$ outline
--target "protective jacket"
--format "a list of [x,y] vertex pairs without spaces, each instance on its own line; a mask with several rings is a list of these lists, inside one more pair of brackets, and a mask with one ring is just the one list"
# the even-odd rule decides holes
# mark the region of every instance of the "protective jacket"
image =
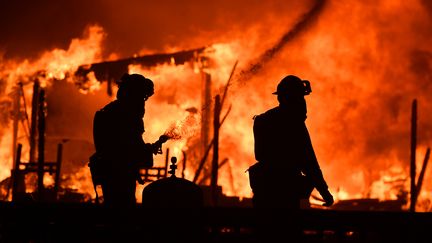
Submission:
[[327,191],[328,187],[325,181],[316,157],[305,122],[306,116],[305,107],[292,106],[284,107],[278,106],[262,114],[256,116],[253,123],[255,158],[259,162],[250,168],[250,178],[251,186],[255,196],[259,197],[264,194],[264,200],[272,200],[273,194],[278,194],[279,199],[275,199],[276,202],[290,201],[294,204],[302,198],[308,199],[314,187],[320,192]]
[[144,104],[130,105],[132,104],[116,100],[96,112],[94,117],[93,128],[93,135],[96,152],[93,156],[90,167],[96,173],[92,173],[94,183],[102,185],[104,200],[107,204],[120,205],[135,205],[135,200],[136,181],[138,178],[138,169],[153,166],[153,156],[151,148],[151,144],[146,144],[142,137],[144,130],[143,118],[144,114]]

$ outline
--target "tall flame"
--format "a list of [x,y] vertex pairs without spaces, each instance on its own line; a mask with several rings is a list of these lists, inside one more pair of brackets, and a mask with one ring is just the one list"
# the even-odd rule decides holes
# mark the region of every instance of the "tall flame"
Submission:
[[[9,176],[12,168],[12,144],[13,140],[12,135],[12,115],[14,107],[13,103],[16,98],[21,100],[21,104],[17,114],[20,124],[17,143],[23,143],[22,157],[23,161],[28,160],[28,153],[29,148],[28,139],[28,133],[29,127],[27,127],[25,121],[31,113],[31,109],[32,85],[35,80],[39,81],[42,87],[49,88],[53,80],[66,80],[71,82],[75,82],[70,78],[77,68],[84,63],[88,63],[100,61],[102,52],[101,45],[105,35],[102,28],[98,26],[89,26],[85,31],[83,37],[72,40],[67,50],[59,49],[55,49],[45,52],[38,58],[34,60],[15,61],[13,60],[4,60],[0,65],[0,100],[1,104],[0,151],[0,181]],[[17,97],[21,93],[22,97]]]

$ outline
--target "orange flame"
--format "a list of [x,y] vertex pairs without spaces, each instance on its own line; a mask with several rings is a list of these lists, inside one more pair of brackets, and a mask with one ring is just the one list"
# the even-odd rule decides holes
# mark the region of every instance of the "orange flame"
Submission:
[[[167,143],[179,157],[182,150],[193,147],[186,140],[196,135],[194,128],[200,124],[198,116],[202,112],[201,101],[202,81],[200,72],[208,72],[212,78],[212,96],[224,88],[233,64],[239,59],[237,74],[230,86],[226,103],[234,105],[221,130],[220,154],[230,159],[227,166],[221,168],[219,182],[226,194],[247,197],[252,196],[245,169],[255,162],[253,152],[252,117],[276,105],[277,101],[271,93],[281,78],[290,73],[311,81],[313,93],[307,97],[308,107],[307,123],[320,164],[329,185],[337,200],[353,198],[372,197],[383,200],[396,199],[401,191],[407,192],[409,187],[406,182],[409,175],[409,117],[411,100],[416,97],[419,101],[419,139],[418,158],[423,158],[426,147],[431,146],[431,115],[426,112],[432,108],[430,100],[432,63],[432,48],[428,43],[432,36],[429,9],[422,1],[386,1],[382,0],[373,5],[359,2],[311,1],[324,5],[309,23],[297,32],[292,29],[310,5],[306,4],[300,8],[304,11],[291,17],[269,19],[263,27],[257,24],[220,38],[226,42],[209,46],[205,55],[209,57],[210,63],[200,63],[194,62],[176,65],[176,60],[151,68],[145,68],[135,65],[129,67],[129,73],[139,72],[155,81],[155,95],[147,101],[145,121],[146,129],[144,136],[145,141],[154,141],[162,134],[167,133],[178,139]],[[3,62],[0,71],[1,80],[7,80],[4,94],[9,93],[17,80],[30,82],[35,73],[40,70],[47,71],[41,77],[48,85],[51,79],[69,79],[68,74],[78,66],[100,60],[100,46],[103,35],[101,27],[95,27],[88,38],[72,41],[69,50],[54,50],[44,55],[37,61],[25,61],[21,63]],[[9,174],[10,156],[11,137],[1,128],[0,133],[1,139],[0,156],[4,157],[1,165],[0,180]],[[427,178],[431,173],[428,168],[419,201],[419,210],[430,211],[431,196],[427,193],[432,187]],[[89,91],[98,91],[100,84],[90,72]],[[288,40],[282,45],[277,45],[279,36],[289,36]],[[208,43],[210,38],[202,37],[195,43]],[[190,122],[191,108],[198,111]],[[188,179],[193,177],[193,171],[186,171]],[[76,179],[75,185],[81,184],[82,179]]]

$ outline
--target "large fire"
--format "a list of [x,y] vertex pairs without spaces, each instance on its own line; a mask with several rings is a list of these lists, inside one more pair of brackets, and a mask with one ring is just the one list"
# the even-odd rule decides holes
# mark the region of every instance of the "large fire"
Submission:
[[[202,72],[210,73],[212,83],[212,96],[222,93],[237,60],[238,65],[228,88],[228,94],[221,114],[232,108],[220,130],[220,158],[228,161],[219,171],[219,183],[228,196],[251,197],[246,169],[255,162],[253,151],[252,117],[276,105],[277,101],[272,93],[280,79],[290,73],[311,81],[312,93],[307,97],[308,111],[307,124],[317,156],[326,179],[337,200],[359,198],[396,199],[403,192],[409,192],[410,109],[412,100],[417,99],[419,104],[417,168],[421,168],[426,149],[432,145],[431,101],[432,87],[432,48],[429,43],[432,36],[431,7],[422,1],[382,1],[368,3],[327,1],[315,1],[298,7],[298,13],[280,18],[267,16],[263,23],[251,24],[249,28],[226,33],[219,43],[213,43],[204,52],[211,62],[208,66],[195,62],[178,65],[174,61],[149,68],[137,65],[129,65],[129,73],[140,73],[155,81],[155,95],[146,102],[145,128],[144,141],[155,142],[161,134],[169,133],[175,138],[166,143],[171,155],[182,158],[184,152],[192,151],[199,136],[201,111]],[[106,34],[102,26],[95,25],[88,28],[82,38],[73,39],[67,49],[48,50],[36,60],[19,61],[2,58],[0,66],[0,181],[9,177],[12,164],[11,108],[17,84],[22,82],[27,111],[31,112],[32,83],[36,76],[59,103],[52,105],[58,108],[78,98],[65,97],[65,90],[55,90],[56,82],[76,83],[73,74],[79,66],[102,61],[103,41]],[[52,131],[66,131],[70,125],[83,126],[81,134],[68,134],[67,140],[74,136],[91,143],[91,118],[95,110],[115,97],[108,97],[102,83],[91,72],[84,94],[75,94],[88,103],[82,110],[88,120],[70,122],[65,126],[51,131],[51,136],[63,136]],[[64,185],[94,197],[89,172],[84,161],[74,169],[74,174],[63,175]],[[430,173],[428,168],[418,202],[418,210],[430,211],[432,204]],[[22,122],[17,141],[24,144],[23,157],[27,159],[28,144],[25,126]],[[199,158],[188,157],[188,164],[196,164],[185,169],[185,177],[192,180]],[[213,36],[202,34],[191,42],[208,44]],[[167,52],[180,50],[184,44],[179,39],[179,47],[168,47]],[[53,113],[51,122],[66,121],[55,118],[63,116]],[[110,53],[110,59],[115,60],[119,55]],[[63,124],[46,124],[57,128]],[[148,49],[139,51],[140,54],[149,53]],[[165,163],[161,155],[157,163]]]

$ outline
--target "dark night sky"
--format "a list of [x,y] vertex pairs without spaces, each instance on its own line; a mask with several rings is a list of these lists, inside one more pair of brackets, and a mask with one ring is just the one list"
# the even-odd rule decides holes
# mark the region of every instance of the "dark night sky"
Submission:
[[301,12],[302,6],[306,6],[311,2],[291,3],[284,0],[271,1],[249,0],[218,0],[204,1],[192,0],[184,1],[170,0],[148,1],[130,0],[126,1],[100,0],[83,0],[69,1],[47,0],[34,1],[28,0],[17,0],[11,1],[1,0],[0,5],[0,52],[7,58],[28,58],[35,57],[43,51],[56,47],[61,48],[67,48],[72,38],[80,37],[85,27],[91,24],[97,24],[104,28],[107,35],[105,46],[105,53],[117,53],[123,56],[129,56],[142,49],[160,51],[167,46],[177,46],[183,48],[193,48],[212,43],[197,43],[203,41],[196,37],[205,36],[208,42],[221,41],[227,33],[236,29],[243,29],[271,18],[283,18],[294,12]]

